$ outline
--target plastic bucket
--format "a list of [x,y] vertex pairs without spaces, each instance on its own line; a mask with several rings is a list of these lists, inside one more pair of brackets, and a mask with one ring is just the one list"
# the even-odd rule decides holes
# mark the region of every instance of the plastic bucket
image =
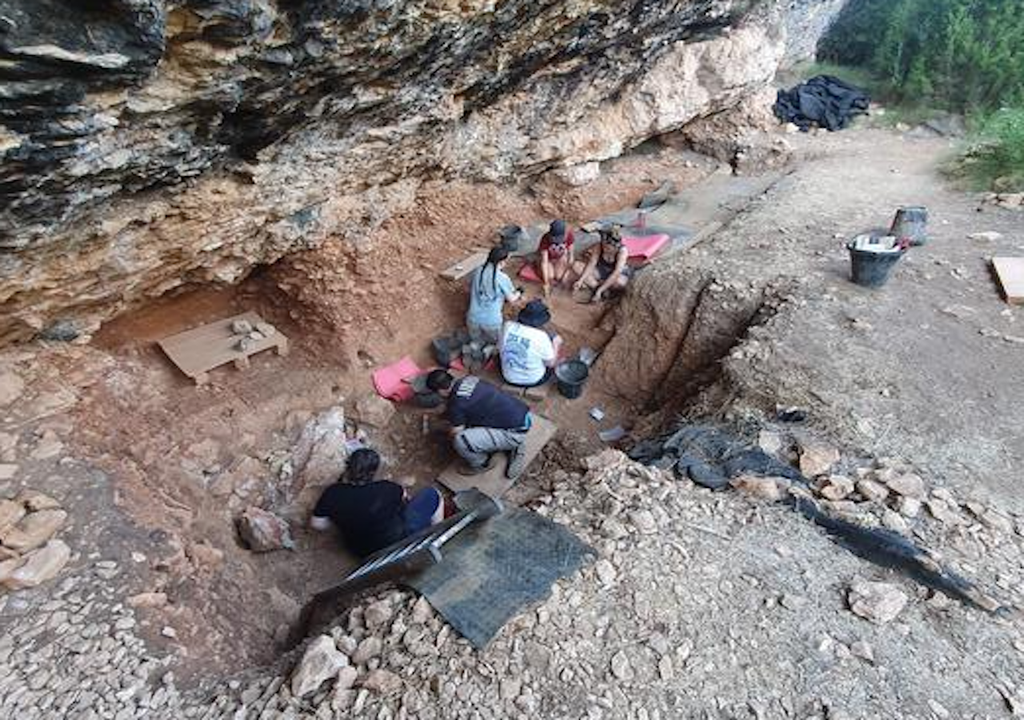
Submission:
[[885,285],[890,275],[892,270],[903,255],[903,251],[885,252],[880,252],[858,249],[849,244],[848,248],[851,260],[851,278],[854,283],[869,288],[879,288]]
[[900,240],[907,239],[910,245],[917,246],[924,245],[927,240],[927,232],[928,212],[926,207],[920,206],[908,206],[899,208],[894,218],[889,234],[894,236]]
[[589,367],[580,360],[572,360],[559,364],[555,369],[555,376],[557,388],[561,395],[568,399],[576,399],[582,395],[584,385],[589,373]]

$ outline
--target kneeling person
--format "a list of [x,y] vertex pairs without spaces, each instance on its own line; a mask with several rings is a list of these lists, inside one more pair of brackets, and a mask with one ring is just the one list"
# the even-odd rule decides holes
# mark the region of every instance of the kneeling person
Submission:
[[454,449],[466,462],[466,466],[458,471],[467,476],[483,473],[492,467],[492,456],[499,452],[507,452],[509,456],[505,476],[514,481],[525,468],[526,457],[525,448],[526,437],[532,423],[531,415],[526,404],[475,376],[467,376],[456,381],[449,373],[443,370],[433,370],[427,378],[427,385],[447,400],[446,417],[451,426],[450,431]]
[[551,319],[550,313],[543,301],[538,299],[530,302],[519,312],[517,322],[506,322],[499,342],[502,376],[507,383],[521,387],[536,387],[550,380],[563,340],[558,336],[551,337],[542,327]]
[[409,498],[405,489],[397,483],[385,480],[374,481],[374,477],[380,465],[380,455],[372,449],[362,448],[352,453],[344,473],[335,484],[325,489],[315,507],[309,524],[316,530],[328,530],[332,526],[337,530],[345,546],[358,557],[365,557],[443,520],[443,502],[440,494],[435,488],[425,488]]
[[619,290],[626,287],[632,275],[632,269],[628,264],[628,250],[624,244],[619,226],[614,225],[600,231],[600,242],[588,250],[586,261],[577,262],[574,266],[574,271],[579,277],[573,287],[574,292],[586,287],[593,290],[592,302],[600,302],[609,290]]

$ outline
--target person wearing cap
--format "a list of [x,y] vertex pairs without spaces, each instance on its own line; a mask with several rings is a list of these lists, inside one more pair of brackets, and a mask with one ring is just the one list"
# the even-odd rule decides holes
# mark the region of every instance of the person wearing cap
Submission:
[[578,277],[573,287],[574,291],[587,287],[593,290],[592,302],[600,302],[610,289],[620,289],[626,287],[632,275],[632,269],[628,265],[628,250],[622,242],[621,230],[618,224],[599,230],[600,238],[599,243],[590,248],[585,261],[577,262],[573,268]]
[[507,383],[521,387],[535,387],[543,384],[551,378],[563,340],[558,335],[552,336],[542,328],[552,319],[550,312],[542,299],[531,300],[519,313],[517,320],[505,322],[499,344],[502,376]]
[[493,467],[493,455],[502,452],[508,453],[508,464],[504,475],[511,480],[517,479],[526,466],[525,441],[532,423],[532,417],[527,405],[472,374],[456,381],[448,371],[438,369],[430,372],[427,378],[427,386],[445,399],[447,420],[454,450],[465,460],[465,465],[457,470],[461,475],[471,476],[481,474]]
[[545,298],[549,297],[552,284],[560,285],[567,282],[569,272],[573,264],[573,254],[574,235],[563,220],[557,219],[550,223],[548,232],[543,235],[538,246],[539,264],[539,270]]

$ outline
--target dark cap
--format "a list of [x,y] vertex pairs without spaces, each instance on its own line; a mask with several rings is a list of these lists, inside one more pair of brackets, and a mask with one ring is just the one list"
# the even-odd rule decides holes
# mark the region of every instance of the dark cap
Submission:
[[539,299],[533,299],[518,313],[518,320],[521,324],[533,327],[538,328],[550,321],[551,315],[549,310],[543,300]]
[[562,220],[553,220],[549,227],[549,234],[551,238],[560,241],[566,236],[566,223]]

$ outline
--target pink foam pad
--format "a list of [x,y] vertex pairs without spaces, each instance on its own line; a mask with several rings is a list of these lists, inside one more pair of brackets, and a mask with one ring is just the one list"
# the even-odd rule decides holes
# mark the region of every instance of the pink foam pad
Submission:
[[538,271],[532,263],[527,263],[522,266],[517,276],[525,281],[539,283],[541,279]]
[[664,248],[670,241],[670,236],[666,234],[657,234],[648,236],[638,237],[627,236],[623,237],[623,243],[628,251],[630,259],[639,259],[646,261],[652,258]]
[[396,402],[408,401],[413,397],[414,393],[409,381],[423,372],[410,357],[405,357],[391,365],[374,371],[372,375],[372,381],[377,392],[381,397]]

